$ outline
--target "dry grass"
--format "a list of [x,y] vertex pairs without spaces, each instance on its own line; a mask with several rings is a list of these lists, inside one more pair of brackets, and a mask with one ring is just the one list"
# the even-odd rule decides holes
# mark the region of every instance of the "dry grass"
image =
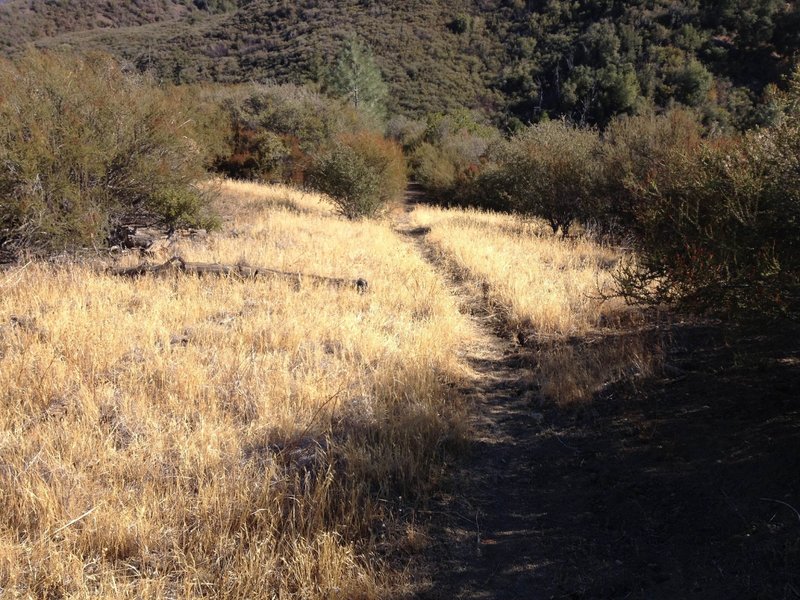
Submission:
[[601,292],[611,291],[612,271],[620,257],[619,252],[582,236],[565,240],[552,235],[550,228],[543,223],[522,220],[514,216],[471,210],[455,210],[418,206],[411,215],[415,226],[430,229],[427,238],[446,262],[472,286],[475,295],[481,296],[499,325],[538,349],[537,364],[538,379],[543,392],[561,403],[584,401],[605,384],[633,374],[650,372],[659,358],[651,340],[640,332],[641,315],[618,300],[600,300]]
[[[0,275],[0,596],[14,598],[385,598],[402,593],[407,580],[382,556],[417,552],[428,543],[424,530],[391,517],[435,486],[440,454],[461,436],[464,410],[450,385],[467,375],[459,350],[473,342],[475,333],[440,276],[384,222],[349,222],[336,217],[332,206],[316,196],[288,189],[220,180],[223,232],[169,249],[190,261],[245,263],[286,271],[370,280],[369,293],[277,278],[243,282],[226,278],[174,276],[123,281],[88,265],[31,263]],[[540,233],[538,226],[501,215],[419,208],[411,215],[440,252],[487,300],[509,328],[536,335],[541,389],[564,403],[584,398],[606,380],[648,366],[652,352],[622,327],[623,307],[590,298],[607,279],[617,254],[585,240],[562,241]],[[138,262],[135,256],[125,256],[122,265]]]
[[[224,181],[222,204],[230,215],[225,231],[200,244],[188,243],[178,250],[187,260],[245,261],[278,269],[342,277],[365,277],[371,282],[368,295],[306,282],[298,287],[279,279],[242,282],[224,278],[169,277],[120,280],[81,265],[54,267],[35,263],[0,275],[0,593],[3,597],[69,598],[384,598],[403,588],[403,579],[385,566],[376,551],[391,504],[425,492],[435,477],[436,459],[448,441],[458,437],[461,408],[446,385],[464,375],[457,350],[472,333],[436,273],[385,225],[341,221],[316,197],[287,190]],[[414,547],[423,542],[418,532],[409,528],[404,544]]]
[[296,213],[334,216],[338,214],[334,205],[323,196],[281,184],[265,185],[249,181],[222,179],[211,180],[207,185],[221,193],[217,202],[216,210],[233,223],[247,221],[251,215],[261,213],[267,204],[271,211],[282,210]]

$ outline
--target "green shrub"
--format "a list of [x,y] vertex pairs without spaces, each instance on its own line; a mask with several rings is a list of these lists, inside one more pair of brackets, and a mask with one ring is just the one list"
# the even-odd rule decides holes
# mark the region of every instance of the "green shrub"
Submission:
[[[146,207],[157,213],[162,217],[164,224],[170,227],[176,227],[182,224],[189,224],[205,228],[215,228],[218,224],[218,218],[207,211],[206,206],[208,199],[207,193],[194,186],[172,186],[162,188],[155,191]],[[187,222],[186,215],[193,215],[191,221]]]
[[328,149],[316,157],[310,170],[308,183],[312,188],[329,195],[342,214],[350,219],[375,216],[391,201],[398,198],[405,188],[405,169],[401,151],[395,144],[375,135],[342,136]]
[[362,132],[353,134],[344,134],[338,137],[338,141],[352,148],[363,157],[369,167],[377,172],[381,179],[381,198],[384,204],[402,199],[407,183],[407,175],[405,158],[401,149],[395,142],[386,139],[377,133]]
[[116,62],[104,55],[77,57],[31,52],[16,61],[0,61],[0,193],[0,240],[4,245],[27,246],[42,253],[104,243],[109,227],[126,214],[147,211],[171,223],[195,223],[202,219],[207,200],[195,184],[203,175],[201,150],[191,138],[191,121],[176,101],[145,77],[127,74]]
[[350,219],[375,215],[382,207],[380,188],[381,183],[379,173],[368,165],[367,161],[355,149],[340,143],[314,160],[308,183],[311,187],[329,196],[337,206],[342,214]]
[[470,15],[463,13],[459,13],[450,22],[448,26],[453,33],[460,34],[468,32],[472,25],[472,19]]
[[524,215],[536,216],[547,220],[555,234],[560,228],[563,235],[567,235],[573,221],[603,212],[598,205],[601,199],[598,189],[600,170],[599,154],[600,140],[596,130],[576,126],[564,121],[547,121],[528,127],[512,138],[499,158],[499,176],[506,181],[504,193],[510,208]]
[[[497,162],[497,155],[490,157],[477,174],[464,187],[461,193],[466,205],[480,208],[497,212],[512,212],[514,205],[511,194],[512,189],[506,169]],[[498,145],[497,154],[502,156],[505,151],[502,147]]]

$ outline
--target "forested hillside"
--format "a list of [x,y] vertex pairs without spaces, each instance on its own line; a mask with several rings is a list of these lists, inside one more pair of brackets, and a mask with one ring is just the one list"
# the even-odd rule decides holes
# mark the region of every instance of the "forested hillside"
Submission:
[[697,108],[709,123],[742,128],[770,120],[766,85],[781,82],[800,46],[800,15],[797,2],[738,0],[716,0],[712,2],[652,0],[624,1],[600,0],[525,2],[521,0],[458,0],[379,2],[373,0],[239,1],[144,0],[136,3],[111,3],[88,0],[12,0],[0,7],[0,43],[10,52],[32,39],[44,46],[106,49],[142,68],[156,71],[162,78],[180,83],[203,81],[237,82],[250,80],[305,83],[317,81],[346,38],[356,36],[370,46],[391,88],[392,111],[415,115],[464,107],[483,110],[505,126],[565,114],[577,121],[605,124],[613,114],[639,112],[651,105],[663,107],[675,102]]

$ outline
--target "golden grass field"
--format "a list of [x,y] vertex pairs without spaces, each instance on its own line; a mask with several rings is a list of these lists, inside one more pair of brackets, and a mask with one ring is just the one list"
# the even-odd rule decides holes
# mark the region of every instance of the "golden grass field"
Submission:
[[[465,374],[457,351],[471,331],[435,272],[385,225],[341,221],[317,197],[227,182],[222,190],[221,206],[230,208],[225,230],[205,243],[176,249],[188,260],[248,261],[255,264],[322,275],[365,277],[371,282],[370,293],[276,280],[250,281],[196,277],[119,279],[81,265],[30,264],[0,275],[0,587],[4,597],[135,598],[381,598],[389,595],[389,572],[381,566],[382,528],[399,501],[395,496],[425,493],[445,441],[457,438],[462,407],[446,386]],[[418,535],[409,523],[407,532],[392,532],[401,545]],[[402,588],[403,574],[393,573],[391,589]]]
[[508,334],[517,335],[538,349],[536,364],[539,383],[544,394],[563,404],[586,400],[603,385],[634,373],[649,373],[658,359],[650,341],[635,326],[641,322],[640,312],[630,308],[619,298],[602,299],[613,291],[612,273],[621,257],[619,250],[599,244],[586,236],[563,239],[555,238],[547,224],[510,215],[471,210],[418,206],[412,214],[413,225],[429,231],[426,238],[457,277],[465,279],[473,288],[473,295],[482,295],[498,326]]
[[[276,278],[250,281],[178,275],[123,280],[89,264],[28,263],[0,273],[0,596],[11,598],[384,598],[402,595],[413,577],[403,569],[403,558],[426,542],[416,523],[397,516],[431,491],[441,473],[441,457],[463,438],[466,406],[453,387],[471,377],[462,349],[476,341],[475,324],[463,314],[449,284],[388,221],[347,222],[319,197],[284,188],[221,181],[222,230],[201,242],[185,242],[169,251],[192,261],[246,263],[287,271],[369,280],[369,292]],[[476,282],[512,327],[535,329],[545,339],[589,334],[623,308],[588,298],[606,279],[616,254],[591,243],[531,235],[530,225],[504,216],[417,207],[411,219],[430,229],[429,242]],[[567,402],[580,398],[607,373],[579,375],[573,347],[561,345],[542,352],[537,361],[543,391]],[[622,348],[619,364],[635,360],[636,348]],[[138,257],[125,256],[119,264],[136,264]]]

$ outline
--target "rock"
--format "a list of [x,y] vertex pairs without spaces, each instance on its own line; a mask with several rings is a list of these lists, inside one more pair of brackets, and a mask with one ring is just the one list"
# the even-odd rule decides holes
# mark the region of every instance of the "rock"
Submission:
[[170,340],[170,345],[179,345],[184,346],[188,345],[190,339],[188,335],[180,335],[172,334]]

